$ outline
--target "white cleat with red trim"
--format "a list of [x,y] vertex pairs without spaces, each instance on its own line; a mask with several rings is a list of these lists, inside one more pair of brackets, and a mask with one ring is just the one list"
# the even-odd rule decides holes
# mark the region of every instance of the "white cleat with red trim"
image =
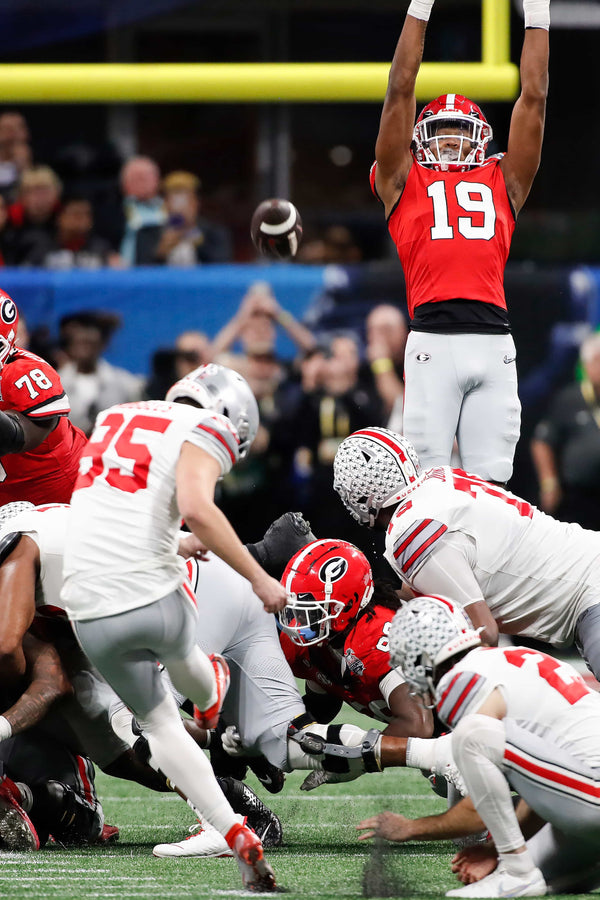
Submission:
[[509,874],[501,862],[492,873],[481,880],[447,892],[446,897],[481,898],[516,897],[527,896],[531,897],[544,896],[547,892],[547,886],[541,871],[537,868],[533,868],[529,874],[516,876]]

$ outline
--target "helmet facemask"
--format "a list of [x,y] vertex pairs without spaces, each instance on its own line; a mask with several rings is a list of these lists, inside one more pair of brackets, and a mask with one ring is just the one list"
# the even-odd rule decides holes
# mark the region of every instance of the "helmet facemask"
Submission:
[[295,644],[302,646],[321,643],[327,639],[332,632],[340,633],[346,630],[370,601],[373,593],[373,582],[371,569],[367,559],[355,546],[347,542],[324,539],[315,541],[303,548],[289,561],[281,581],[288,594],[288,604],[278,615],[281,628]]
[[[467,171],[472,167],[482,165],[485,161],[486,148],[493,135],[492,129],[477,106],[464,98],[455,98],[451,108],[441,103],[444,98],[439,98],[425,108],[419,117],[415,126],[413,136],[417,161],[424,166],[430,167],[438,171]],[[447,139],[458,140],[458,148],[439,146]]]

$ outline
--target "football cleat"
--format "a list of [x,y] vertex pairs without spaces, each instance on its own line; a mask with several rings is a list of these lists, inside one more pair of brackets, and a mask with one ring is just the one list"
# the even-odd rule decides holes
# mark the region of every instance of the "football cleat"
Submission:
[[229,833],[234,832],[232,847],[241,875],[244,889],[255,892],[272,892],[276,890],[275,876],[271,867],[264,857],[262,843],[256,834],[247,827],[243,826],[236,826]]
[[114,843],[118,841],[120,832],[118,827],[104,823],[100,834],[94,842],[96,844],[103,844]]
[[276,847],[281,845],[283,837],[282,825],[278,817],[264,804],[253,790],[247,784],[230,777],[217,779],[221,788],[231,806],[235,812],[246,817],[247,824],[259,837],[264,847]]
[[547,886],[541,871],[534,867],[528,875],[515,876],[508,873],[501,862],[492,873],[478,881],[447,892],[446,897],[484,898],[532,896],[544,896],[547,892]]
[[159,844],[153,848],[153,855],[160,858],[181,857],[198,857],[211,858],[232,857],[234,854],[223,836],[212,826],[205,822],[199,822],[189,828],[190,836],[178,842]]
[[40,842],[36,829],[29,817],[21,805],[22,799],[20,790],[8,776],[3,776],[0,782],[0,836],[3,848],[16,851],[32,851],[39,850]]
[[285,781],[285,773],[279,768],[270,763],[264,756],[248,758],[248,765],[256,777],[266,790],[273,794],[278,793],[283,789]]
[[221,710],[230,682],[230,674],[229,667],[225,659],[219,654],[209,654],[209,658],[212,664],[215,676],[217,692],[217,700],[208,709],[201,711],[194,704],[194,720],[200,727],[208,730],[216,728]]

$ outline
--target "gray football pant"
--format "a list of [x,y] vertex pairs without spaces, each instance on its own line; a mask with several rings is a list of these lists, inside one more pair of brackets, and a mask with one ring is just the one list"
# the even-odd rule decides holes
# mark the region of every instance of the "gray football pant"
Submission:
[[506,482],[511,477],[515,449],[520,433],[520,403],[518,398],[515,344],[510,334],[439,334],[411,331],[406,346],[405,360],[404,435],[415,445],[423,470],[435,466],[450,465],[454,438],[457,438],[462,468],[487,480]]

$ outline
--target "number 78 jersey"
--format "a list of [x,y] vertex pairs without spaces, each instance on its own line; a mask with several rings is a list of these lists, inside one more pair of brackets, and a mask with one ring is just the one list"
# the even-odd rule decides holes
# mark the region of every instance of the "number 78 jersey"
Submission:
[[409,317],[413,318],[416,307],[425,303],[456,299],[478,300],[506,309],[503,281],[505,267],[515,226],[515,220],[498,157],[492,157],[483,165],[466,172],[442,172],[431,170],[413,161],[401,198],[388,220],[389,232],[395,243],[405,276]]
[[559,646],[573,641],[575,625],[580,614],[597,603],[600,595],[600,535],[576,525],[559,522],[513,494],[464,471],[447,467],[436,467],[426,471],[411,487],[403,491],[386,535],[386,558],[405,583],[421,594],[445,595],[466,605],[479,600],[485,600],[502,632],[531,636]]

